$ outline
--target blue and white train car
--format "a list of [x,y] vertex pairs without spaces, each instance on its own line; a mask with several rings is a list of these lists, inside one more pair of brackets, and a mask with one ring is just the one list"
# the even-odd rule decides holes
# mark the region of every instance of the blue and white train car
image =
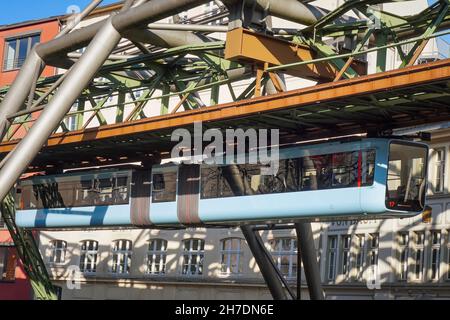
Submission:
[[406,217],[418,214],[424,211],[427,174],[428,148],[426,144],[388,138],[363,138],[351,140],[296,146],[280,150],[279,170],[276,175],[261,175],[261,164],[193,165],[162,165],[149,168],[108,169],[104,170],[71,172],[60,175],[37,176],[20,181],[16,194],[17,211],[16,220],[18,227],[33,228],[96,227],[119,226],[169,227],[227,224],[231,225],[252,222],[289,222],[301,219],[324,221],[335,219],[364,219],[388,217]]

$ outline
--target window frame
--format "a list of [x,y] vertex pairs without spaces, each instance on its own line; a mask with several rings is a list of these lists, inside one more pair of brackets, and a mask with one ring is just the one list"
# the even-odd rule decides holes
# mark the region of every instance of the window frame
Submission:
[[[78,121],[80,117],[80,113],[75,114],[71,115],[65,117],[63,121],[68,131],[74,131],[78,129]],[[69,113],[76,112],[78,112],[81,106],[79,100],[76,100],[69,111]]]
[[[39,41],[36,43],[40,43],[42,38],[42,30],[33,30],[35,31],[30,31],[19,34],[9,36],[4,39],[4,49],[2,65],[2,72],[8,72],[20,70],[25,60],[19,65],[18,60],[20,49],[20,40],[28,38],[26,57],[24,58],[26,59],[30,53],[32,48],[32,40],[35,36],[39,36]],[[14,57],[12,61],[12,67],[10,68],[7,67],[8,60],[10,60],[8,54],[8,42],[12,41],[16,42],[15,48]]]
[[[403,282],[407,282],[408,280],[409,263],[410,249],[410,237],[409,232],[400,232],[397,234],[398,256],[398,271],[397,280]],[[404,244],[403,241],[402,235],[406,236],[406,240]],[[404,262],[403,259],[403,252],[404,254]]]
[[[436,194],[440,194],[444,193],[445,189],[445,181],[446,161],[447,149],[444,145],[444,147],[439,147],[432,149],[435,153],[434,169],[433,186],[433,193]],[[442,152],[442,156],[441,160],[438,161],[438,155],[441,151]],[[440,181],[440,189],[436,188],[438,178]]]
[[[220,240],[220,276],[238,276],[243,274],[244,270],[244,252],[243,247],[244,249],[245,240],[241,238],[237,237],[227,237],[229,238],[224,238]],[[232,263],[231,263],[233,255],[236,255],[237,263],[237,268],[238,268],[237,272],[233,272]],[[238,240],[239,242],[238,248],[236,250],[231,248],[233,240]],[[224,261],[224,256],[227,256],[226,267],[227,271],[223,271]],[[229,240],[230,245],[226,246]]]
[[[392,146],[395,145],[414,147],[418,148],[421,147],[426,150],[423,160],[422,167],[423,178],[425,185],[425,187],[421,195],[422,199],[426,199],[428,178],[429,155],[429,149],[427,145],[423,144],[415,143],[399,140],[393,140],[389,142],[388,147],[387,171],[386,175],[385,186],[386,190],[385,195],[385,206],[387,210],[396,211],[394,210],[412,212],[416,212],[419,210],[407,210],[403,207],[399,207],[398,203],[393,206],[388,205],[393,199],[389,195],[390,190],[389,187],[389,180],[397,180],[399,179],[390,179],[391,173],[391,161],[402,161],[400,160],[392,160]],[[425,205],[423,203],[423,207],[420,211],[424,209]],[[402,168],[403,167],[404,163],[401,163]],[[400,181],[401,177],[402,173],[400,173]]]
[[[13,245],[0,245],[0,254],[2,254],[3,256],[3,266],[0,270],[0,284],[3,283],[14,283],[16,280],[17,259],[17,255],[11,251],[11,250],[15,249]],[[10,266],[11,261],[12,259],[13,266],[13,270],[12,277],[8,277],[8,273]],[[2,253],[3,249],[4,250],[3,254]]]
[[[281,274],[283,274],[286,279],[291,280],[296,279],[297,275],[300,266],[297,265],[297,260],[298,246],[297,239],[292,237],[275,237],[269,241],[276,241],[276,249],[274,250],[272,246],[269,245],[270,251],[275,263]],[[285,274],[281,268],[282,262],[283,257],[288,257],[289,262],[288,269],[288,274]],[[284,240],[289,240],[289,251],[283,250],[283,244],[282,246]],[[294,273],[294,265],[296,270]]]
[[[161,238],[157,238],[153,239],[149,239],[148,244],[147,250],[146,257],[145,275],[150,276],[165,276],[167,272],[167,258],[168,240]],[[159,271],[157,272],[153,271],[154,265],[156,268],[156,261],[155,257],[159,255],[160,259],[159,266]],[[161,241],[161,250],[156,250],[158,241]],[[152,261],[151,268],[149,262]],[[150,255],[153,258],[150,261]],[[151,248],[152,243],[153,243],[153,247]]]
[[[339,239],[338,235],[332,234],[334,235],[328,235],[327,240],[327,252],[326,263],[327,261],[326,268],[326,278],[328,282],[332,282],[336,280],[337,272],[337,268],[339,249],[338,251],[339,245]],[[335,240],[334,241],[334,246],[329,245],[332,243],[331,239]],[[333,273],[332,276],[330,272],[331,270],[331,266],[332,268]],[[331,260],[331,254],[333,254],[333,258]]]
[[[442,234],[441,230],[436,230],[436,229],[430,231],[430,248],[429,257],[430,261],[429,268],[430,266],[429,273],[429,280],[433,282],[436,282],[440,280],[441,272],[441,263],[442,259],[441,255],[442,251]],[[434,242],[434,234],[438,234],[438,240],[435,244]],[[436,257],[437,261],[433,262],[433,255],[436,249],[437,253],[435,257]],[[435,272],[434,276],[433,278],[433,272]],[[433,270],[433,265],[435,269],[434,271]]]
[[[66,261],[67,255],[67,241],[59,239],[55,239],[51,241],[50,242],[50,248],[49,264],[52,266],[61,266],[65,265],[68,261]],[[61,253],[60,257],[60,261],[54,261],[57,256],[56,252],[60,251]],[[56,245],[54,245],[57,243],[61,243],[63,245],[60,247]],[[61,258],[62,256],[62,260],[61,262]]]
[[[111,264],[109,272],[113,275],[120,276],[129,276],[131,273],[132,260],[133,252],[133,241],[126,239],[118,239],[112,241],[111,246]],[[124,258],[124,270],[126,266],[126,272],[119,272],[121,264],[119,257],[126,257],[126,264]],[[121,243],[122,241],[130,244],[125,246],[126,248],[129,247],[129,249],[122,249],[122,246],[117,246],[120,248],[117,250],[114,249],[116,243]],[[116,264],[114,257],[117,256]]]
[[[339,245],[340,250],[339,269],[339,273],[337,273],[345,279],[343,280],[349,280],[351,275],[352,265],[352,235],[348,234],[341,234],[339,238],[340,238],[340,247]],[[348,245],[346,246],[345,238],[346,239],[348,239]],[[344,266],[344,256],[347,255],[345,260],[346,264]],[[345,266],[345,271],[344,269]]]
[[[99,242],[95,240],[89,239],[88,240],[84,240],[80,241],[80,259],[79,264],[80,272],[81,272],[86,275],[96,274],[97,272],[98,261],[99,255]],[[90,270],[86,270],[86,266],[88,265],[89,258],[89,255],[94,255],[94,267],[92,270],[92,260],[91,263],[91,268]],[[90,242],[94,243],[96,249],[94,249],[90,250],[88,245]],[[83,268],[81,267],[83,254],[85,255],[84,263],[84,267]],[[83,250],[83,244],[85,245],[86,249]]]
[[[354,248],[354,261],[355,279],[360,282],[363,278],[365,267],[365,257],[366,249],[365,251],[366,245],[366,235],[364,234],[356,234],[353,238],[356,242]],[[361,241],[358,243],[359,239]],[[354,243],[352,240],[352,244]]]
[[[414,250],[414,255],[413,260],[414,258],[413,271],[413,277],[412,277],[414,281],[423,281],[424,277],[425,259],[425,251],[426,233],[425,230],[413,231],[414,237],[414,244],[413,242]],[[420,260],[417,259],[417,256],[420,249]],[[417,271],[419,266],[419,274]],[[419,242],[420,238],[421,239],[423,240]]]
[[[153,167],[151,174],[151,187],[150,200],[152,204],[167,203],[172,203],[177,201],[178,195],[178,185],[179,167],[174,165],[169,166]],[[154,176],[158,174],[165,174],[167,173],[171,174],[169,173],[175,174],[175,190],[174,199],[172,200],[154,201],[154,190],[155,192],[154,183]]]
[[[368,249],[367,253],[368,257],[368,264],[369,266],[373,266],[378,267],[379,253],[379,246],[380,236],[378,232],[373,232],[375,233],[369,233]],[[372,257],[375,256],[375,263],[372,263]],[[374,245],[374,241],[376,241],[376,245]]]
[[[204,275],[204,269],[205,247],[206,243],[205,239],[195,238],[182,239],[182,246],[181,263],[182,261],[181,270],[181,275],[187,277],[200,277]],[[194,265],[192,263],[192,259],[194,255],[196,258],[195,267],[196,265],[196,273],[191,273],[190,271]],[[195,251],[193,248],[194,241],[198,241],[197,249]],[[190,249],[186,250],[186,243],[189,243],[189,248]],[[185,270],[185,265],[187,267]],[[186,262],[187,257],[187,264]]]
[[446,259],[446,265],[447,269],[445,281],[450,281],[450,229],[448,229],[447,232],[447,243],[446,248],[445,246],[447,256]]

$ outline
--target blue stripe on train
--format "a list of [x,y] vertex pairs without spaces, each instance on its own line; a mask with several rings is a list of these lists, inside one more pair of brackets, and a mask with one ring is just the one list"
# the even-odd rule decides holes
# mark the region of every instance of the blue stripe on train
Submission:
[[79,207],[60,209],[19,210],[16,213],[16,223],[19,227],[32,228],[47,228],[70,227],[108,226],[122,226],[131,225],[130,212],[130,205],[126,204],[124,205],[98,206],[84,207]]

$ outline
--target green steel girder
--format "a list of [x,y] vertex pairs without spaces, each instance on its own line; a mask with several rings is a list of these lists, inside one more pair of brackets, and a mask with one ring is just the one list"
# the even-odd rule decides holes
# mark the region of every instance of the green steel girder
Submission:
[[17,253],[28,276],[36,299],[41,300],[58,300],[59,290],[51,281],[34,236],[32,231],[18,228],[15,222],[15,205],[14,198],[10,193],[0,204],[3,219],[14,242]]
[[[202,44],[191,45],[168,49],[160,52],[144,54],[138,57],[117,61],[108,61],[102,68],[98,76],[106,78],[106,82],[95,78],[90,87],[86,89],[80,99],[101,101],[88,111],[83,108],[70,113],[82,121],[84,113],[93,111],[101,124],[107,124],[101,112],[104,108],[117,107],[116,122],[124,121],[124,105],[133,103],[138,113],[131,116],[132,120],[145,116],[142,109],[147,101],[161,99],[161,114],[168,113],[169,99],[174,96],[187,97],[183,103],[186,110],[199,107],[199,99],[192,94],[202,90],[211,89],[210,105],[217,104],[220,85],[227,85],[234,100],[251,97],[253,89],[251,85],[238,97],[229,83],[253,76],[249,72],[240,79],[229,80],[226,71],[243,67],[245,65],[223,59],[221,55],[225,45],[223,41],[215,41]],[[345,65],[346,58],[355,57],[364,53],[378,51],[378,71],[385,71],[385,50],[390,47],[397,47],[403,61],[408,61],[415,50],[405,54],[401,48],[403,41],[399,42],[397,33],[415,28],[424,29],[422,36],[414,39],[416,47],[424,40],[434,35],[440,24],[450,20],[450,14],[443,11],[446,1],[437,2],[417,15],[402,17],[388,13],[370,6],[384,2],[380,0],[350,0],[326,15],[314,25],[300,31],[294,41],[308,44],[319,53],[320,58],[300,63],[315,63],[321,61],[331,61],[336,67],[341,68]],[[350,54],[340,54],[323,41],[324,37],[339,37],[344,36],[358,36],[359,42]],[[369,7],[372,13],[381,21],[380,30],[372,30],[365,21],[355,21],[342,23],[340,17],[350,10],[357,10],[367,16]],[[126,103],[119,97],[119,103],[115,106],[105,105],[105,101],[112,91],[120,92],[119,96],[126,91],[131,93],[136,89],[145,89],[144,94],[138,99]],[[60,76],[38,80],[36,93],[43,94]],[[154,78],[146,79],[138,76],[139,70],[151,70],[156,74],[164,75],[157,84],[153,82]],[[348,68],[342,77],[349,78],[358,76],[353,69]],[[364,49],[368,39],[375,40],[375,46],[369,50]],[[15,123],[29,123],[28,117],[16,118]],[[315,29],[319,38],[315,41],[310,33]],[[161,90],[159,97],[154,96],[155,90]],[[8,89],[3,87],[0,91],[0,99],[2,94]],[[68,130],[62,122],[63,131]],[[269,72],[277,69],[269,68]]]
[[[352,9],[357,9],[365,7],[369,5],[379,4],[387,1],[381,0],[350,0],[345,2],[340,6],[330,12],[319,20],[309,28],[316,30],[321,27],[335,20],[339,17],[343,16],[344,14]],[[394,2],[412,1],[410,0],[398,0]]]
[[[336,55],[336,51],[330,46],[326,44],[316,40],[317,41],[306,40],[306,43],[311,47],[315,49],[320,57],[329,57],[335,55]],[[347,78],[353,78],[358,76],[357,72],[349,66],[343,75]],[[338,69],[339,70],[343,68],[345,64],[345,63],[344,59],[339,58],[331,60],[331,63],[335,65]]]
[[[438,27],[442,22],[449,10],[449,4],[445,4],[441,10],[440,10],[439,14],[436,18],[428,27],[422,35],[423,38],[429,37],[431,35],[436,31]],[[401,66],[400,64],[400,68],[405,67],[409,63],[416,51],[423,42],[428,40],[422,40],[420,41],[416,42],[412,49],[410,51],[403,60]]]

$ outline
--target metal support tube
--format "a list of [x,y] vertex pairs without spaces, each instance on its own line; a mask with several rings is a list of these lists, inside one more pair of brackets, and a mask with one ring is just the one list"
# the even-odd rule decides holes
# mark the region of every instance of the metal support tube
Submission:
[[264,279],[267,284],[272,296],[275,300],[287,300],[287,296],[280,280],[276,272],[267,257],[262,250],[265,250],[265,248],[261,248],[258,241],[257,237],[261,237],[258,232],[254,232],[251,226],[245,225],[241,226],[241,230],[254,257]]
[[[246,5],[250,7],[256,5],[262,10],[266,11],[269,14],[275,16],[307,26],[314,24],[327,14],[330,12],[328,10],[295,0],[251,0],[246,2]],[[225,0],[223,1],[227,6],[236,4],[237,0]]]
[[10,158],[0,172],[0,200],[6,195],[13,186],[15,182],[44,144],[48,137],[59,124],[78,97],[80,93],[88,84],[94,76],[98,69],[102,66],[104,61],[121,39],[120,33],[113,27],[109,20],[105,26],[94,39],[92,43],[88,48],[83,56],[70,72],[51,101],[44,110],[28,133],[19,144]]
[[209,32],[213,33],[217,32],[224,33],[228,32],[228,27],[219,25],[206,25],[184,24],[180,24],[160,23],[148,24],[147,28],[151,30],[155,30],[178,31],[186,31],[205,32]]
[[[254,231],[252,226],[244,225],[240,227],[243,234],[260,270],[272,296],[276,300],[287,300],[287,296],[282,283],[278,275],[277,271],[272,264],[268,255],[264,253],[265,248],[260,245],[262,241],[258,232]],[[247,189],[250,193],[252,189],[250,188],[246,179],[242,179],[237,165],[223,167],[223,174],[231,189],[235,195],[244,195]]]
[[81,13],[77,14],[74,15],[70,21],[62,31],[58,34],[56,38],[58,38],[68,33],[75,27],[96,8],[98,7],[103,0],[92,0],[90,4],[87,6],[85,8]]
[[[20,110],[28,96],[28,91],[32,85],[32,79],[31,75],[35,74],[36,68],[40,68],[41,73],[45,61],[60,57],[66,53],[74,51],[87,45],[92,40],[105,22],[102,21],[72,32],[48,42],[37,45],[30,53],[17,77],[0,106],[0,138],[3,138],[7,126],[6,119],[8,115],[16,113]],[[110,18],[115,26],[116,30],[122,31],[137,25],[147,24],[160,19],[174,14],[176,11],[189,9],[206,2],[208,0],[153,0],[147,3],[142,4],[137,7],[131,8]]]
[[15,113],[22,107],[29,94],[29,89],[33,86],[34,76],[36,74],[40,74],[43,69],[43,59],[38,55],[34,49],[30,53],[16,78],[5,97],[0,106],[0,141],[4,137],[7,131],[8,127],[7,119],[8,115]]
[[152,1],[130,9],[113,17],[112,19],[112,23],[116,30],[123,31],[135,28],[136,27],[144,27],[149,23],[160,20],[168,16],[172,16],[179,12],[198,6],[207,2],[207,0],[152,0]]
[[[320,275],[320,267],[317,261],[317,258],[314,246],[314,240],[311,225],[312,224],[304,222],[306,223],[296,223],[295,225],[298,241],[298,259],[301,263],[302,259],[311,300],[323,300],[324,298]],[[300,298],[301,288],[301,264],[299,263],[297,267],[298,277],[297,297]],[[266,85],[265,89],[268,94],[278,93],[273,83],[270,79]],[[279,79],[284,87],[283,90],[285,90],[285,83],[284,78],[279,78]]]
[[[127,26],[156,21],[179,10],[192,8],[206,1],[204,0],[155,0],[129,9],[108,19],[92,40],[84,54],[74,66],[60,87],[58,91],[25,137],[19,144],[0,172],[0,199],[4,198],[20,175],[26,168],[67,113],[82,91],[87,86],[121,39],[118,27],[124,30]],[[43,61],[40,55],[33,50],[30,57],[25,64],[25,70],[19,74],[20,81],[15,81],[13,86],[17,92],[17,96],[12,95],[10,91],[1,106],[0,111],[0,121],[4,119],[1,129],[4,129],[8,115],[18,111],[28,95],[27,90],[23,90],[24,84],[30,89],[32,78],[28,75],[35,74],[35,68],[41,66]],[[58,52],[71,47],[70,39],[79,44],[86,40],[86,34],[95,33],[96,27],[77,33],[71,33],[47,43],[47,46],[40,46],[41,54],[47,55]],[[122,15],[131,12],[123,18],[118,19],[115,27],[113,21]],[[135,2],[129,0],[127,4]],[[5,100],[7,104],[8,108],[5,108]]]
[[177,31],[155,30],[152,31],[143,29],[136,29],[131,31],[126,31],[122,33],[124,37],[136,42],[146,43],[165,48],[169,48],[182,46],[189,45],[202,44],[213,40],[205,36],[195,34],[191,32],[187,31]]
[[[116,30],[112,24],[112,18],[109,18],[96,36],[86,50],[85,53],[70,71],[57,92],[28,133],[17,146],[13,153],[0,171],[0,199],[4,198],[13,186],[15,182],[26,168],[67,113],[82,91],[87,86],[103,63],[120,41],[121,37],[120,33]],[[128,0],[127,3],[134,2],[134,0]]]
[[[310,298],[312,300],[324,300],[324,292],[323,292],[320,274],[320,267],[317,260],[317,257],[314,245],[314,240],[311,225],[310,223],[297,223],[295,224],[298,240],[299,251],[301,252],[305,274],[306,279],[308,286]],[[298,266],[298,273],[302,269]]]

